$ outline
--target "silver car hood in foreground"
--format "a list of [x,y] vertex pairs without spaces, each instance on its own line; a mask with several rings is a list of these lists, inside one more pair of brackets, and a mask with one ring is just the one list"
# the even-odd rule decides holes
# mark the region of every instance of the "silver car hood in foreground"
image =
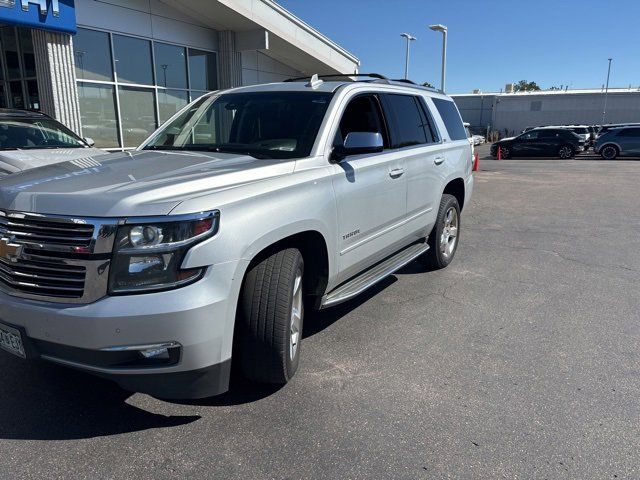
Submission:
[[[167,215],[181,202],[191,197],[220,190],[224,190],[293,172],[295,162],[288,160],[263,160],[244,155],[221,153],[154,151],[116,153],[88,159],[84,159],[50,165],[7,176],[0,179],[0,209],[47,214],[98,217],[113,217]],[[215,208],[216,204],[202,207]]]
[[52,149],[0,150],[0,176],[15,173],[33,168],[77,159],[108,154],[104,151],[96,148],[50,148]]

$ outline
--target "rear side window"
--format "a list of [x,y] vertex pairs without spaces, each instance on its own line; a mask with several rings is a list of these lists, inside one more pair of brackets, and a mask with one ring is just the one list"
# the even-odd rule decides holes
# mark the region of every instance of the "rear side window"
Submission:
[[388,94],[384,96],[386,107],[389,111],[389,115],[392,126],[392,148],[399,148],[427,143],[427,136],[425,132],[423,118],[420,113],[415,96],[396,94]]
[[640,128],[628,128],[620,130],[620,131],[617,136],[624,137],[640,137]]
[[462,140],[467,138],[461,117],[453,101],[436,98],[432,98],[433,101],[448,131],[451,140]]

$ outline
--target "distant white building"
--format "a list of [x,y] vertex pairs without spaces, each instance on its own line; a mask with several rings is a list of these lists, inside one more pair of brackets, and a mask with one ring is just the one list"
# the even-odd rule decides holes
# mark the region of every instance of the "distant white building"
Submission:
[[[502,93],[480,93],[452,95],[465,122],[469,122],[473,128],[485,130],[488,126],[492,130],[518,132],[529,126],[568,124],[602,124],[605,94],[604,89],[585,89],[583,90],[554,90],[534,92]],[[630,122],[640,122],[640,88],[626,89],[610,88],[608,92],[605,123]]]

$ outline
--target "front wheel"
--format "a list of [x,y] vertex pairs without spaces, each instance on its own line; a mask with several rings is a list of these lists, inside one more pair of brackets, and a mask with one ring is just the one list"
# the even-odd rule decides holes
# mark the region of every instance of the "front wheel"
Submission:
[[558,157],[562,159],[569,159],[573,157],[575,153],[574,148],[568,145],[561,146],[558,152]]
[[450,264],[454,257],[457,249],[460,233],[460,207],[455,196],[444,193],[442,197],[435,225],[429,237],[428,242],[430,248],[424,256],[424,261],[426,265],[434,269],[441,269],[446,267]]
[[508,147],[502,146],[504,147],[499,147],[500,151],[501,158],[503,159],[507,159],[510,157],[511,153]]
[[299,364],[304,312],[303,299],[303,285],[304,263],[300,251],[294,248],[288,248],[276,252],[252,266],[246,275],[240,300],[237,323],[240,366],[243,374],[248,379],[260,383],[285,384],[294,376]]

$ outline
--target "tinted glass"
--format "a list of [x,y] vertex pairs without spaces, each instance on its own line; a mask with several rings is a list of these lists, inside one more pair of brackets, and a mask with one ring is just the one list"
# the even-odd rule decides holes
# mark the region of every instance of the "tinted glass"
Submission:
[[540,133],[539,131],[533,130],[521,135],[518,140],[528,141],[526,140],[533,140],[538,138]]
[[113,40],[116,71],[119,82],[142,84],[153,84],[153,75],[151,57],[151,45],[149,41],[137,38],[114,35]]
[[85,79],[105,81],[111,81],[113,78],[109,39],[108,33],[79,28],[77,33],[73,38],[73,46],[75,61],[76,78]]
[[187,89],[187,70],[186,53],[185,48],[161,43],[155,43],[155,63],[156,79],[157,85],[165,87]]
[[421,96],[418,100],[419,108],[427,137],[427,141],[430,143],[439,142],[439,135],[437,131],[433,117],[425,101]]
[[415,97],[407,95],[402,95],[390,94],[385,96],[389,110],[388,121],[393,123],[393,129],[394,135],[392,139],[392,147],[397,148],[427,143],[427,139],[423,125],[423,121],[419,111]]
[[538,134],[538,138],[544,139],[545,138],[553,138],[557,137],[557,131],[553,130],[541,130],[537,132]]
[[0,149],[18,149],[69,148],[82,148],[84,145],[79,138],[56,121],[47,118],[37,119],[21,119],[10,119],[0,120]]
[[160,119],[161,124],[167,120],[188,103],[188,94],[186,91],[174,90],[166,90],[158,89],[158,103]]
[[389,141],[387,137],[387,133],[377,97],[374,95],[362,95],[356,97],[350,101],[342,115],[338,130],[334,139],[334,145],[343,145],[348,134],[354,132],[361,132],[380,133],[383,137],[383,144],[385,148],[389,148]]
[[38,86],[36,80],[26,80],[27,88],[27,92],[29,108],[37,110],[40,110],[40,104]]
[[626,128],[621,130],[618,134],[618,136],[627,137],[640,137],[640,128]]
[[452,140],[458,140],[467,139],[466,134],[461,117],[453,101],[436,98],[432,98],[433,101],[447,129],[449,136]]
[[14,27],[6,27],[1,29],[1,41],[5,56],[7,73],[9,79],[20,78],[21,76],[18,52]]
[[107,85],[94,85],[78,82],[78,88],[83,136],[92,138],[95,142],[95,145],[100,148],[113,148],[119,146],[116,121],[114,87]]
[[23,92],[22,85],[22,81],[13,81],[8,83],[9,89],[10,106],[14,108],[24,109],[26,107]]
[[29,29],[21,28],[19,30],[18,28],[21,49],[23,58],[23,63],[24,77],[36,77],[35,58],[34,51],[31,32]]
[[156,121],[154,99],[154,91],[149,89],[126,87],[119,87],[119,96],[124,147],[138,147],[156,128]]
[[217,74],[217,66],[215,53],[206,52],[197,50],[189,49],[189,66],[190,88],[197,90],[211,91],[218,89]]
[[324,92],[252,92],[203,97],[193,103],[191,107],[161,129],[146,147],[150,149],[191,150],[200,150],[253,155],[257,158],[296,158],[308,156],[314,143],[332,94]]

